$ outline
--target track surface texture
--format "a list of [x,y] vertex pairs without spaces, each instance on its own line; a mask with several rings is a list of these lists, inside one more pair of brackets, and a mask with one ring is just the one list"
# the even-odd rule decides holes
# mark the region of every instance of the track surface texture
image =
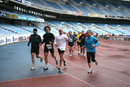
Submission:
[[[58,73],[54,59],[51,56],[49,52],[49,70],[47,71],[43,71],[44,62],[40,64],[40,60],[36,58],[36,70],[31,71],[30,69],[32,66],[30,52],[30,47],[27,46],[27,42],[24,42],[12,44],[1,47],[0,48],[0,87],[130,87],[130,42],[124,41],[101,40],[100,41],[99,39],[99,43],[101,47],[101,49],[100,50],[98,46],[97,48],[96,59],[98,61],[98,65],[93,64],[93,72],[92,74],[88,74],[87,58],[77,54],[77,49],[74,50],[73,55],[72,57],[69,56],[68,47],[66,50],[64,57],[67,62],[67,64],[66,68],[62,67],[62,73]],[[57,51],[57,48],[55,46],[55,54],[59,61],[59,55]],[[44,55],[42,47],[40,49],[40,55]]]

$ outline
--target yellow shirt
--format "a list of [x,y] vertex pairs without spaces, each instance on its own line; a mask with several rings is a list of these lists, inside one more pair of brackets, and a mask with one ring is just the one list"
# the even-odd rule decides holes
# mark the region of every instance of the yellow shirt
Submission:
[[83,34],[77,34],[77,42],[81,42],[79,39],[79,37]]

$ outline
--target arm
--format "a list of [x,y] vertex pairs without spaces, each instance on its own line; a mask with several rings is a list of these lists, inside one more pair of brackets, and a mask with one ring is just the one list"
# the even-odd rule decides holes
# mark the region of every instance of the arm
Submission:
[[79,38],[80,42],[82,40],[82,36],[80,36]]
[[45,41],[44,35],[43,34],[43,38],[42,45]]
[[54,41],[54,43],[57,47],[57,36]]
[[38,39],[39,39],[40,46],[42,43],[41,36],[40,35]]
[[29,41],[27,45],[29,46],[31,42],[31,35],[29,38]]
[[95,38],[94,39],[95,44],[92,44],[93,47],[97,47],[99,44],[98,40]]
[[52,33],[52,43],[54,43],[55,37]]
[[87,43],[85,38],[85,43],[84,47],[86,48],[87,47]]
[[67,42],[68,38],[65,34],[65,39]]
[[94,39],[95,41],[95,46],[97,47],[99,44],[98,40],[96,38]]
[[73,35],[73,41],[76,42],[76,39]]

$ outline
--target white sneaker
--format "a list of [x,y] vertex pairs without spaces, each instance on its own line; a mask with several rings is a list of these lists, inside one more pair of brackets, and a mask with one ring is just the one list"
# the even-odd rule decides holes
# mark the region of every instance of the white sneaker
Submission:
[[69,55],[72,56],[72,54]]
[[92,69],[89,69],[88,74],[92,74]]
[[83,55],[81,52],[80,55]]
[[43,68],[44,71],[48,70],[48,67],[46,66],[44,67]]
[[34,65],[31,69],[31,70],[35,70],[35,69]]

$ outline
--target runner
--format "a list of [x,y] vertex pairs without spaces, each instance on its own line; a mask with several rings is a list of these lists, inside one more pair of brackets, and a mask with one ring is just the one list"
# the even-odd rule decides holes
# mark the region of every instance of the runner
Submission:
[[93,63],[94,61],[96,65],[98,64],[96,60],[95,61],[96,48],[99,44],[97,39],[95,37],[91,36],[91,32],[89,29],[87,32],[88,36],[85,40],[85,44],[84,47],[87,48],[87,57],[89,69],[88,73],[91,74],[92,72],[92,66],[91,59]]
[[76,40],[76,38],[72,35],[72,31],[71,32],[70,30],[68,39],[68,43],[70,55],[71,57],[73,53],[73,47]]
[[76,40],[77,38],[77,42],[78,50],[78,54],[80,54],[80,46],[81,40],[80,42],[79,37],[82,35],[80,34],[82,33],[78,32],[77,36]]
[[50,33],[51,28],[49,26],[45,26],[44,31],[46,32],[43,36],[43,43],[45,43],[44,48],[45,62],[45,66],[43,68],[44,70],[48,70],[48,52],[50,51],[52,57],[55,59],[56,65],[58,65],[58,62],[55,55],[54,54],[54,50],[53,45],[55,37],[54,36],[52,33]]
[[86,35],[85,36],[84,31],[82,31],[82,34],[79,38],[80,42],[81,41],[80,45],[81,51],[81,55],[85,56],[85,47],[84,47]]
[[[76,39],[77,35],[75,31],[73,35],[75,36]],[[76,48],[76,41],[74,44],[74,48]]]
[[64,33],[63,35],[63,30],[61,29],[59,29],[59,34],[60,35],[56,36],[55,43],[58,49],[58,50],[60,57],[60,63],[58,69],[59,73],[61,70],[62,62],[64,62],[64,66],[66,66],[66,62],[64,58],[63,57],[65,51],[66,45],[66,41],[68,38]]
[[33,66],[31,69],[32,70],[34,70],[36,66],[35,65],[35,55],[36,53],[36,57],[39,58],[40,58],[40,62],[42,62],[43,58],[39,55],[39,43],[41,46],[41,38],[37,33],[37,29],[33,29],[33,33],[30,37],[29,39],[28,46],[29,46],[31,42],[31,54]]

